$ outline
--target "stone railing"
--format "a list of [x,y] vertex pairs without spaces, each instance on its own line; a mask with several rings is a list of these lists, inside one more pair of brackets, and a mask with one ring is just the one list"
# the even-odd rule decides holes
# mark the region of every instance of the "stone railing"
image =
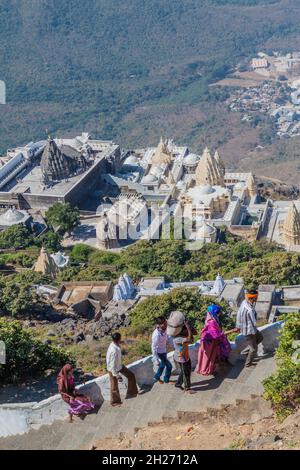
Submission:
[[[59,394],[39,402],[20,404],[4,404],[0,405],[0,437],[25,433],[32,429],[36,429],[45,424],[51,424],[56,420],[62,420],[66,418],[67,414],[67,407],[61,398]],[[89,396],[91,400],[99,405],[108,400],[110,395],[109,376],[105,374],[78,387],[83,393]],[[153,367],[152,356],[148,356],[129,365],[128,368],[135,374],[137,382],[140,387],[150,386],[153,382]],[[282,321],[271,324],[264,325],[258,329],[263,333],[264,338],[263,343],[259,346],[258,355],[262,355],[269,352],[273,352],[278,345],[278,335],[285,322]],[[246,346],[246,341],[244,335],[238,335],[233,343],[231,343],[232,349],[229,359],[232,364],[234,364],[243,350]],[[190,355],[193,369],[196,365],[199,347],[199,341],[190,346]],[[124,395],[126,390],[126,380],[120,384],[120,389],[121,395]],[[173,351],[168,356],[174,367]]]

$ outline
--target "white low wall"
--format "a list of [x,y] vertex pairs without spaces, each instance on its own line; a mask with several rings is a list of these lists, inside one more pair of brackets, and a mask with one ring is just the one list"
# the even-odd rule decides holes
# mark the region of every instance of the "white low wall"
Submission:
[[[64,420],[67,416],[67,405],[64,403],[59,394],[54,396],[40,402],[33,403],[0,405],[0,437],[5,437],[11,435],[22,434],[28,431],[32,428],[38,428],[44,424],[50,424],[57,420]],[[81,391],[90,397],[92,401],[100,405],[106,400],[109,400],[110,392],[108,373],[79,387]],[[128,368],[135,374],[137,382],[140,387],[152,385],[153,381],[153,369],[152,356],[148,356],[129,365]],[[280,321],[272,324],[268,324],[258,329],[263,333],[264,338],[263,342],[259,347],[258,355],[274,351],[278,345],[278,336],[284,322]],[[247,345],[243,335],[238,335],[234,343],[231,343],[232,349],[229,360],[233,365]],[[190,355],[193,369],[196,365],[199,347],[199,341],[190,346]],[[120,392],[123,397],[125,395],[127,384],[125,379],[120,385]],[[174,367],[173,351],[168,356]]]

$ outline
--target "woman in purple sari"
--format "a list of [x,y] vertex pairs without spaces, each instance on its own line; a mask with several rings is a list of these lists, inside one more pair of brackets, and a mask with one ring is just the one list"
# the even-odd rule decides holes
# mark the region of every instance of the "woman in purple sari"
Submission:
[[223,360],[226,361],[231,350],[230,344],[226,336],[221,327],[219,318],[221,314],[221,308],[217,305],[213,304],[208,307],[207,315],[204,327],[201,333],[199,350],[198,355],[198,362],[195,370],[198,374],[207,375],[213,375],[215,371],[217,363]]
[[90,402],[89,398],[82,394],[78,393],[75,387],[75,382],[73,372],[73,366],[67,363],[61,370],[58,375],[57,380],[58,390],[61,395],[63,400],[69,405],[70,422],[74,421],[73,420],[73,416],[75,415],[83,417],[90,411],[92,411],[95,407],[94,403]]

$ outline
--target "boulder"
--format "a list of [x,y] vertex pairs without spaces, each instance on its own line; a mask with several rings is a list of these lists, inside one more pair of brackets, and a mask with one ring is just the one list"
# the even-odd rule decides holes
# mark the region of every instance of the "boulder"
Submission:
[[48,330],[47,335],[47,336],[54,337],[58,334],[53,330]]
[[73,339],[75,343],[77,343],[82,342],[85,338],[84,334],[82,332],[76,335],[74,335]]

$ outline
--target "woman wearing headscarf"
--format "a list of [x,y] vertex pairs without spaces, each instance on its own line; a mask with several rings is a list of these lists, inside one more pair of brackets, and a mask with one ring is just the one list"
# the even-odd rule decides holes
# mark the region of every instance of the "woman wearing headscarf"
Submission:
[[84,395],[77,392],[75,386],[75,382],[73,372],[73,366],[70,364],[66,364],[61,370],[57,377],[58,390],[61,395],[63,400],[69,405],[70,422],[72,422],[74,415],[83,416],[95,408],[95,403],[90,402],[89,398]]
[[200,346],[198,354],[198,362],[195,370],[198,374],[207,375],[213,375],[215,371],[217,363],[223,360],[227,360],[231,349],[230,344],[220,324],[221,308],[220,306],[213,304],[207,308],[207,315],[204,327],[201,332],[200,341]]

